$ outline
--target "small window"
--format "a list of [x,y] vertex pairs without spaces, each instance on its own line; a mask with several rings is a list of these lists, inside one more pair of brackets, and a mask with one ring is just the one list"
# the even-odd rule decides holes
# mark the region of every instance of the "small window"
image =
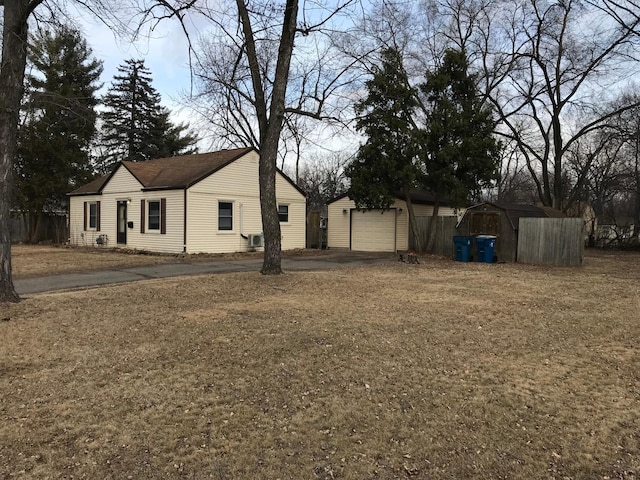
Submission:
[[92,202],[90,203],[89,204],[89,228],[92,229],[96,229],[97,227],[97,215],[98,217],[97,208],[97,204],[96,202]]
[[84,211],[83,218],[84,216],[83,227],[84,231],[88,231],[91,230],[96,231],[100,231],[100,215],[101,217],[100,201],[95,201],[91,202],[84,202]]
[[289,205],[283,204],[279,204],[278,207],[278,214],[280,223],[288,223],[289,221]]
[[218,207],[218,231],[229,231],[233,230],[233,202],[219,202]]
[[148,231],[159,231],[161,227],[161,201],[148,201]]

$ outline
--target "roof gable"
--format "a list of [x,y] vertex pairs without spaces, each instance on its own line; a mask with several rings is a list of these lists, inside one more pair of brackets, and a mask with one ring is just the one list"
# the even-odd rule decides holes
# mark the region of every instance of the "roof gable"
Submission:
[[560,211],[550,207],[533,205],[531,204],[514,204],[504,203],[484,202],[468,208],[467,211],[471,213],[475,210],[481,209],[484,206],[490,206],[499,210],[503,210],[513,229],[518,230],[520,218],[564,218],[567,216]]
[[123,161],[118,163],[111,173],[98,178],[87,184],[69,193],[69,196],[101,194],[106,184],[120,168],[124,168],[146,189],[180,189],[187,188],[219,170],[234,161],[255,150],[252,146],[240,149],[224,150],[215,152],[177,156],[139,162]]
[[241,157],[256,149],[250,148],[224,150],[209,153],[186,155],[139,162],[122,161],[122,165],[143,185],[144,189],[182,189],[187,188],[200,181]]

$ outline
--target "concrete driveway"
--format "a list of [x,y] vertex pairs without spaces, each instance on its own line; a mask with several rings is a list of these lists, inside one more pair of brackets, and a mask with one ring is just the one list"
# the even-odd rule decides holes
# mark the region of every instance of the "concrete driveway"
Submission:
[[[215,274],[234,272],[258,272],[263,264],[261,259],[221,260],[206,262],[166,264],[145,266],[108,270],[92,271],[19,279],[14,280],[14,285],[19,295],[25,295],[53,291],[84,288],[149,279],[154,279],[188,275]],[[352,252],[340,252],[317,256],[304,256],[282,257],[282,267],[284,271],[300,271],[339,268],[347,266],[358,266],[384,264],[396,261],[396,255],[388,253]]]

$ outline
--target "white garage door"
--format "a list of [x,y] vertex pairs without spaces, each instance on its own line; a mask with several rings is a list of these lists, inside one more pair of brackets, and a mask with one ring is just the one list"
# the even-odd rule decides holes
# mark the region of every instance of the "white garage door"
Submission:
[[387,211],[379,210],[364,211],[351,210],[351,249],[357,251],[378,251],[393,252],[396,248],[396,209],[386,210]]

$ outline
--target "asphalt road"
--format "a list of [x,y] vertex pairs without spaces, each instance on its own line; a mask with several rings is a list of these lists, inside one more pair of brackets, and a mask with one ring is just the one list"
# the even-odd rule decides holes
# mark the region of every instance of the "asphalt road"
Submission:
[[[14,279],[14,285],[19,295],[25,295],[53,291],[88,288],[105,285],[138,281],[148,279],[155,279],[189,275],[212,274],[259,271],[262,265],[262,259],[245,259],[241,260],[218,260],[207,262],[152,265],[110,270],[90,271],[20,279]],[[396,261],[395,255],[387,253],[343,252],[342,253],[317,256],[282,257],[282,267],[284,271],[298,271],[328,269],[349,266],[357,266],[389,263]]]

